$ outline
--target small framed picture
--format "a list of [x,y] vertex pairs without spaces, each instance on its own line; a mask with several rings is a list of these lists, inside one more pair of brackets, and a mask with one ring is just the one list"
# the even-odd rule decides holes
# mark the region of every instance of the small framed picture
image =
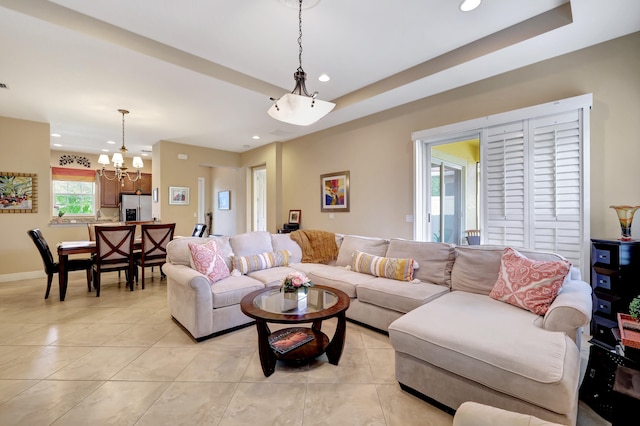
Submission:
[[349,185],[350,174],[348,170],[340,172],[325,174],[321,175],[321,212],[350,212],[349,193],[350,190]]
[[218,194],[218,209],[221,210],[230,210],[230,192],[231,191],[228,190],[224,191],[219,191]]
[[301,218],[301,210],[290,210],[289,212],[289,216],[288,223],[300,224]]
[[189,187],[169,187],[169,205],[189,205]]

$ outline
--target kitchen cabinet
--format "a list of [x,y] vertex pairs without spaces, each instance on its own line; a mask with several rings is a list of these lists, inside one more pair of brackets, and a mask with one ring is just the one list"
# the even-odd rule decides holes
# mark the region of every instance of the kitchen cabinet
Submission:
[[[133,194],[138,190],[136,189],[141,189],[143,195],[151,195],[152,192],[151,181],[152,174],[142,173],[140,179],[133,181],[125,177],[123,181],[123,185],[120,189],[120,193],[127,194]],[[135,178],[136,174],[135,172],[128,172],[128,174],[131,178]]]
[[[118,181],[114,179],[115,171],[104,170],[104,176],[100,176],[100,208],[119,208],[120,194],[134,194],[139,187],[142,191],[142,195],[151,195],[152,191],[152,174],[142,173],[140,179],[133,182],[125,177],[123,185]],[[135,173],[130,173],[131,178],[135,177]]]

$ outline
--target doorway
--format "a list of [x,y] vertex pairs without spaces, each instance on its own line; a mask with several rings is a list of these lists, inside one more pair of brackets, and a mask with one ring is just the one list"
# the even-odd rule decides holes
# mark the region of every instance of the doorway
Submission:
[[252,168],[252,218],[253,216],[252,225],[253,231],[267,231],[267,219],[266,215],[267,209],[267,185],[266,166],[261,166]]
[[451,164],[439,159],[432,157],[431,172],[431,215],[432,241],[437,242],[444,242],[460,244],[462,239],[462,226],[463,222],[465,205],[463,195],[463,181],[462,177],[463,171],[461,166]]

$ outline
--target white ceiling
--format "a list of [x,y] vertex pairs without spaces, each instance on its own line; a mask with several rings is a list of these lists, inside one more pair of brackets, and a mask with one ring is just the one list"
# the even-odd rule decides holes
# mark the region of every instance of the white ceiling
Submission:
[[[121,116],[116,109],[126,108],[132,112],[126,117],[126,145],[133,156],[163,140],[240,152],[265,144],[295,138],[476,81],[640,30],[640,0],[517,0],[485,0],[475,12],[459,12],[459,0],[304,0],[311,6],[303,11],[303,68],[308,73],[307,89],[319,92],[319,99],[336,101],[334,111],[314,125],[302,127],[277,122],[267,115],[271,96],[278,97],[294,88],[293,74],[298,65],[298,12],[295,0],[101,0],[0,0],[0,81],[9,87],[0,91],[0,116],[51,123],[51,132],[62,136],[50,140],[63,146],[53,149],[90,153],[117,149],[122,141]],[[316,79],[324,72],[332,78],[325,84]]]

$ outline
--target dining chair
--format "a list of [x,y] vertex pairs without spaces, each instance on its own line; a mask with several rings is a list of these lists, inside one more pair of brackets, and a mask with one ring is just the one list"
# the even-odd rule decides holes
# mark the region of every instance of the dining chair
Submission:
[[[166,261],[166,246],[173,238],[176,223],[170,223],[166,224],[141,224],[141,233],[142,237],[141,241],[142,249],[140,255],[136,260],[136,267],[141,267],[141,276],[142,284],[141,288],[145,289],[145,267],[162,266]],[[161,280],[163,275],[161,269]]]
[[96,240],[96,254],[94,258],[93,269],[93,279],[96,290],[96,297],[100,297],[101,278],[100,276],[102,272],[118,271],[124,270],[127,283],[131,291],[133,291],[134,268],[134,261],[133,254],[135,225],[123,225],[119,226],[95,226]]
[[[49,247],[40,230],[38,228],[26,231],[35,244],[43,260],[45,272],[47,275],[47,286],[45,296],[45,300],[49,297],[53,276],[55,273],[59,273],[59,263],[54,261]],[[86,270],[88,291],[91,292],[91,278],[92,260],[88,258],[84,259],[69,259],[67,263],[67,270],[71,271]]]
[[98,226],[118,226],[123,225],[119,222],[103,222],[101,223],[91,223],[87,224],[88,226],[89,241],[94,241],[96,240],[95,231],[95,227]]
[[207,227],[206,224],[201,223],[197,223],[194,227],[192,234],[192,236],[197,237],[203,237],[205,233]]

